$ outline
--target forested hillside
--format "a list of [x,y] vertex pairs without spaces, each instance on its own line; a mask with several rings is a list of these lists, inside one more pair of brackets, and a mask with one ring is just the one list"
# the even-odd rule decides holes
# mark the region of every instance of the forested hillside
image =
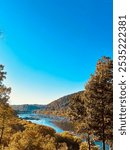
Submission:
[[73,98],[79,96],[79,95],[82,96],[83,92],[84,91],[82,91],[68,95],[62,97],[52,102],[47,105],[46,106],[44,109],[38,110],[37,109],[36,113],[44,114],[48,114],[49,116],[49,114],[53,115],[62,116],[67,116],[67,114],[69,110],[70,104]]

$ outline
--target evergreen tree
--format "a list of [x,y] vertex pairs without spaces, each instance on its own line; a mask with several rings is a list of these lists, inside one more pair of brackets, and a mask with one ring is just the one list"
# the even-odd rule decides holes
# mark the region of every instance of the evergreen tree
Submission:
[[87,109],[85,107],[85,102],[84,104],[85,100],[84,93],[80,94],[78,94],[72,97],[74,98],[71,99],[68,115],[72,121],[73,121],[75,125],[73,126],[77,126],[74,128],[76,128],[76,132],[79,134],[81,134],[83,139],[85,139],[88,144],[88,150],[92,150],[91,149],[93,142],[91,141],[93,141],[91,136],[92,132],[91,133],[90,126],[89,128],[87,121],[88,123],[87,111],[86,111]]
[[0,65],[0,147],[2,144],[2,142],[4,134],[5,128],[7,124],[7,122],[9,122],[10,117],[13,113],[13,111],[9,106],[8,102],[9,96],[11,89],[6,87],[3,83],[3,81],[6,77],[5,75],[7,74],[3,71],[4,67],[3,65]]
[[[105,141],[110,142],[112,141],[112,137],[113,113],[113,64],[112,60],[108,57],[102,57],[98,62],[96,66],[96,70],[93,76],[92,74],[91,77],[85,87],[85,90],[83,94],[79,96],[78,95],[73,98],[70,103],[69,115],[71,118],[75,123],[77,128],[77,132],[79,132],[85,135],[86,140],[88,143],[88,149],[91,150],[93,141],[92,135],[94,134],[96,138],[103,141],[103,150],[105,150]],[[108,143],[111,144],[113,143]]]
[[6,77],[6,72],[2,71],[4,70],[4,66],[0,64],[0,103],[6,104],[8,102],[10,91],[11,93],[11,88],[7,88],[3,83],[3,81]]
[[113,64],[111,59],[107,57],[104,57],[98,61],[96,68],[95,74],[93,75],[92,75],[85,88],[85,95],[86,99],[84,103],[87,110],[88,116],[88,124],[91,130],[92,129],[95,133],[95,135],[99,137],[99,139],[103,141],[103,150],[105,150],[105,142],[106,140],[111,138],[112,140],[112,133],[113,115]]

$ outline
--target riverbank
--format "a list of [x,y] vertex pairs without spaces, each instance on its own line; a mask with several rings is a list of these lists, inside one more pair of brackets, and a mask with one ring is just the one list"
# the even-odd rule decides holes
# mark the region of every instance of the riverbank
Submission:
[[75,130],[74,124],[66,119],[67,120],[59,120],[61,121],[55,120],[50,121],[58,127],[65,131],[67,131],[74,132]]
[[[33,123],[46,126],[53,128],[57,133],[64,133],[62,132],[67,131],[69,132],[74,134],[72,135],[76,135],[74,131],[75,131],[75,128],[72,122],[70,122],[67,118],[63,117],[56,116],[52,115],[47,115],[31,114],[18,114],[19,117],[25,120],[30,121]],[[103,150],[101,149],[102,145],[102,142],[100,141],[95,141],[95,145],[96,145],[101,148],[98,150]],[[110,150],[108,143],[107,145],[106,143],[106,150]]]
[[28,121],[32,121],[31,122],[36,124],[43,125],[53,128],[57,133],[60,133],[64,131],[65,130],[63,130],[57,126],[56,125],[55,123],[54,125],[54,121],[59,121],[63,119],[64,118],[53,116],[43,115],[41,115],[37,114],[39,115],[35,114],[18,114],[18,117]]

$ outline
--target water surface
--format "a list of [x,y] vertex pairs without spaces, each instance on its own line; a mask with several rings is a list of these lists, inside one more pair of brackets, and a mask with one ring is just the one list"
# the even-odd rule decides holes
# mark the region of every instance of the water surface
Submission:
[[57,119],[63,119],[58,117],[59,118],[49,117],[48,117],[44,115],[32,114],[18,114],[19,117],[27,120],[33,122],[31,123],[36,123],[36,124],[48,126],[53,128],[53,130],[54,128],[56,132],[59,133],[63,132],[63,130],[58,127],[53,123],[51,122]]
[[[49,127],[53,127],[51,128],[55,129],[56,132],[59,133],[63,132],[64,130],[61,129],[55,125],[52,121],[58,120],[62,120],[64,118],[60,117],[58,117],[43,115],[35,114],[31,114],[27,113],[29,114],[18,114],[19,117],[27,120],[32,122],[33,123],[39,124],[40,125],[44,125]],[[102,150],[102,142],[100,141],[96,141],[95,143],[98,147],[99,145],[100,150]],[[107,145],[106,143],[106,150],[110,150],[108,143]]]

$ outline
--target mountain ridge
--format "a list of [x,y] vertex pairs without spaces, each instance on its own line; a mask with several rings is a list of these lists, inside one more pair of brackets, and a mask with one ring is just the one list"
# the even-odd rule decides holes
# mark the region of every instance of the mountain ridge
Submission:
[[66,95],[56,100],[55,100],[48,104],[46,106],[43,110],[41,109],[42,110],[37,110],[36,113],[41,114],[51,115],[62,116],[67,116],[68,108],[69,110],[69,105],[71,101],[73,98],[74,97],[80,95],[82,95],[84,91],[79,91],[71,94],[67,95]]
[[34,113],[32,112],[40,114],[53,115],[62,116],[66,116],[66,114],[69,108],[69,105],[73,97],[78,95],[83,94],[84,91],[79,91],[77,92],[63,96],[53,101],[46,105],[38,104],[27,104],[15,105],[11,105],[11,106],[13,109],[14,110],[18,113]]
[[44,109],[46,106],[47,105],[43,105],[39,104],[41,105],[37,104],[22,104],[20,105],[11,105],[11,106],[13,109],[14,110],[18,113],[31,113],[36,110]]

